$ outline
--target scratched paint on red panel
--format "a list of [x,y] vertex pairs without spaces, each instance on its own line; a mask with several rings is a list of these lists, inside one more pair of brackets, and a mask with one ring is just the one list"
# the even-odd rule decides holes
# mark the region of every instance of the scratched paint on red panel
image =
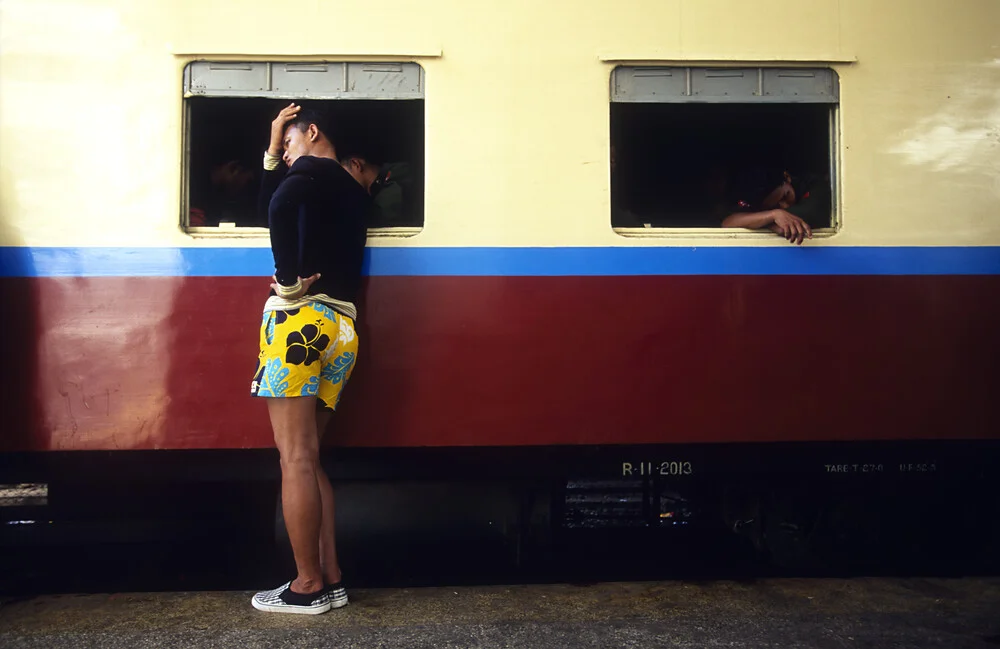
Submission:
[[[335,421],[334,443],[358,446],[503,445],[972,438],[997,437],[1000,419],[991,398],[1000,386],[993,364],[1000,347],[993,334],[1000,325],[1000,279],[993,277],[656,277],[371,277],[359,327],[362,343],[358,365]],[[256,278],[113,278],[5,280],[34,283],[41,304],[37,351],[37,381],[44,418],[30,432],[5,437],[5,449],[231,448],[271,446],[265,404],[248,396],[266,281]]]
[[170,324],[170,316],[185,295],[179,290],[181,278],[109,278],[100,282],[79,278],[46,279],[39,282],[41,328],[37,340],[38,390],[44,405],[44,423],[53,450],[159,448],[171,445],[167,414],[172,397],[167,384],[175,349],[176,330]]

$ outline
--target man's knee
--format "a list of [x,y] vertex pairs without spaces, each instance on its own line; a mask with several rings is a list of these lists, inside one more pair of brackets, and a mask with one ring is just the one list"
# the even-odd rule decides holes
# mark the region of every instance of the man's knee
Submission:
[[314,436],[310,435],[310,439],[296,440],[286,444],[279,450],[281,467],[284,469],[300,470],[307,469],[314,472],[319,464],[319,446]]

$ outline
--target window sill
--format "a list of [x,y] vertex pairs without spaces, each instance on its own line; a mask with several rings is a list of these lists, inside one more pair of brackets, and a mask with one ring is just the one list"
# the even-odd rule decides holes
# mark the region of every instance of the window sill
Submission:
[[413,226],[411,227],[380,227],[368,228],[368,238],[409,238],[418,234],[423,230],[423,226]]
[[[263,239],[269,237],[269,229],[259,227],[241,227],[233,225],[229,227],[189,227],[185,229],[186,234],[197,239]],[[368,238],[407,238],[417,235],[422,231],[423,227],[383,227],[379,228],[368,228]]]
[[190,227],[184,228],[186,234],[194,238],[204,238],[208,239],[225,238],[245,238],[249,239],[260,238],[267,238],[269,235],[269,229],[260,227],[241,227],[233,225],[231,226],[218,226]]
[[[777,238],[775,234],[769,231],[759,231],[740,228],[700,228],[634,227],[613,227],[614,233],[627,238],[674,238],[716,240],[734,240],[755,241]],[[824,228],[813,230],[813,239],[824,239],[831,238],[838,233],[839,228]]]

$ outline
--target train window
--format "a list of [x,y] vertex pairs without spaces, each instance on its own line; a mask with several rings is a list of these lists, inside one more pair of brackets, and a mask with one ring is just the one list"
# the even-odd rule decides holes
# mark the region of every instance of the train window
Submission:
[[839,92],[835,72],[823,69],[620,67],[613,72],[611,95],[611,225],[622,234],[636,234],[631,228],[717,228],[731,212],[761,209],[775,201],[773,191],[789,178],[796,199],[780,204],[807,221],[815,229],[835,227],[836,112]]
[[424,88],[423,70],[416,64],[311,63],[230,63],[196,62],[188,65],[184,73],[186,144],[182,222],[186,230],[197,235],[230,234],[265,236],[267,223],[257,215],[256,201],[270,122],[279,109],[293,100],[325,111],[333,126],[332,138],[339,155],[361,155],[386,182],[378,185],[395,187],[384,195],[403,200],[375,201],[370,224],[370,234],[397,236],[415,233],[423,226]]

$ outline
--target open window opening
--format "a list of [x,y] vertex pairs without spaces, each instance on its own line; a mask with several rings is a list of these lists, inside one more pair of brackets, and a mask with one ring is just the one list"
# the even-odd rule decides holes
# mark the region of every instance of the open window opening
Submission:
[[837,104],[836,78],[830,70],[774,70],[755,68],[728,70],[684,68],[617,68],[614,74],[611,109],[611,220],[614,228],[720,228],[729,215],[783,209],[805,220],[814,230],[835,227],[835,112]]
[[365,163],[373,200],[368,228],[391,234],[409,234],[420,230],[424,219],[424,111],[422,70],[414,64],[294,64],[248,63],[244,64],[199,62],[189,65],[185,73],[186,143],[183,224],[188,231],[197,234],[250,234],[266,232],[266,217],[258,214],[257,199],[271,122],[279,110],[293,101],[325,112],[332,127],[331,139],[343,164],[349,159]]

